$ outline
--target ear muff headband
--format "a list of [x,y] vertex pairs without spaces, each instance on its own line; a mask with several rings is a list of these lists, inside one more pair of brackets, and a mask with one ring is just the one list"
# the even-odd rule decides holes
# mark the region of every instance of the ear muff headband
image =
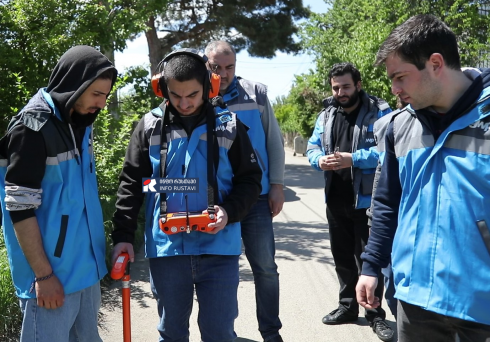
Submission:
[[[169,99],[169,96],[166,83],[163,74],[164,67],[167,62],[174,57],[180,55],[188,55],[202,62],[205,67],[208,60],[207,56],[198,52],[197,50],[188,48],[182,48],[174,51],[168,54],[157,66],[158,73],[152,76],[151,83],[154,92],[157,97],[161,97]],[[218,96],[220,87],[220,76],[208,70],[206,74],[206,78],[203,82],[203,101]]]

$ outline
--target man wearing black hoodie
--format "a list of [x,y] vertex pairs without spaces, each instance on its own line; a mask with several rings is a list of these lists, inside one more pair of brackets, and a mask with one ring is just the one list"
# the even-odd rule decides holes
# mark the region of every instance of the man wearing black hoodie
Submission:
[[117,71],[106,57],[90,46],[77,46],[68,50],[61,58],[52,73],[47,87],[39,90],[28,103],[10,122],[7,133],[0,141],[0,198],[2,205],[4,236],[9,258],[11,273],[24,317],[20,341],[101,341],[97,327],[97,316],[100,303],[100,280],[107,272],[105,261],[105,236],[94,165],[92,126],[100,110],[104,107],[117,75]]
[[376,64],[385,64],[388,76],[392,81],[392,92],[410,105],[393,116],[386,130],[385,141],[385,154],[373,203],[371,234],[362,257],[363,261],[362,272],[356,288],[358,302],[366,308],[376,308],[380,301],[374,294],[379,269],[389,263],[391,254],[396,292],[398,337],[400,342],[459,341],[463,342],[490,341],[490,271],[490,210],[490,170],[488,166],[490,151],[490,73],[488,69],[480,73],[469,70],[462,72],[456,36],[443,22],[431,15],[416,15],[392,31],[377,53]]

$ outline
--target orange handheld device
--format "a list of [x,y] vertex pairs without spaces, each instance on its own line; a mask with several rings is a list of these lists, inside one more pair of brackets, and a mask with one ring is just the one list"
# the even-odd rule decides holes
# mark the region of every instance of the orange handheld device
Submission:
[[124,252],[118,256],[116,261],[112,269],[111,274],[111,278],[115,280],[118,280],[122,278],[125,274],[127,264],[129,260],[129,254]]
[[189,233],[192,231],[208,232],[213,230],[215,227],[208,227],[208,223],[212,223],[217,221],[216,215],[207,213],[195,212],[180,212],[176,213],[168,213],[165,218],[161,218],[159,221],[160,228],[165,234],[170,235],[178,233],[185,232]]

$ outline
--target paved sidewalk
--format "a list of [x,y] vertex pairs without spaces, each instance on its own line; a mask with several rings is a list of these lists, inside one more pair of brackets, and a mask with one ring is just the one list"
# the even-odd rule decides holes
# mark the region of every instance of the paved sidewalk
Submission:
[[[350,342],[354,341],[373,342],[380,341],[373,332],[362,315],[356,323],[337,326],[326,326],[321,321],[323,316],[338,306],[338,282],[334,268],[328,238],[328,227],[325,215],[323,174],[312,169],[306,157],[293,155],[292,150],[286,149],[286,158],[285,189],[286,201],[282,213],[274,219],[276,242],[276,260],[279,268],[281,289],[281,318],[283,325],[281,333],[285,342]],[[148,264],[141,251],[131,267],[131,298],[132,342],[158,341],[157,325],[158,319],[156,304],[152,296],[149,283]],[[256,323],[253,276],[244,255],[240,259],[239,314],[234,327],[239,338],[235,342],[262,342]],[[104,293],[101,317],[101,336],[105,342],[122,342],[122,321],[120,287],[120,282],[114,284],[110,290]],[[190,342],[200,342],[200,337],[197,322],[197,301],[192,314],[190,326]],[[395,320],[386,307],[388,322],[395,328]]]

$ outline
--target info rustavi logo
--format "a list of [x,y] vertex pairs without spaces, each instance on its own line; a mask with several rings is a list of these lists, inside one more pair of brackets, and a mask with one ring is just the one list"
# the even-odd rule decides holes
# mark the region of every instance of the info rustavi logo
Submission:
[[144,193],[153,192],[157,192],[157,190],[155,188],[156,183],[157,185],[157,181],[156,180],[152,178],[147,178],[149,179],[143,179],[143,191]]
[[142,178],[142,189],[143,193],[199,193],[199,178]]

